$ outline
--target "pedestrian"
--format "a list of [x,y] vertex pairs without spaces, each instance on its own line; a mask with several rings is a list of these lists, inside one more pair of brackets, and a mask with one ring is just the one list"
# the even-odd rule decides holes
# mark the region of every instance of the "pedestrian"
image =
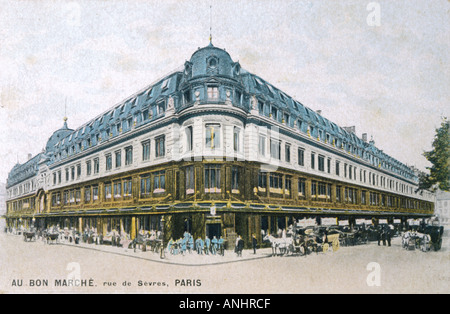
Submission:
[[386,238],[389,248],[391,245],[391,230],[388,228],[386,231]]
[[208,236],[206,236],[205,241],[205,254],[208,255],[209,255],[211,241]]
[[204,247],[204,243],[202,239],[199,237],[196,241],[196,245],[197,253],[201,255],[203,254]]
[[225,249],[224,246],[224,240],[222,236],[221,236],[218,241],[219,253],[220,255],[224,256]]
[[383,229],[381,237],[382,237],[383,246],[386,246],[386,233],[387,233],[385,229]]
[[252,245],[254,253],[255,254],[256,254],[257,244],[257,239],[255,234],[252,234]]
[[189,235],[188,246],[189,253],[191,254],[191,252],[194,248],[194,240],[192,235]]
[[379,227],[377,230],[377,236],[378,246],[380,246],[381,236],[381,230]]
[[217,236],[213,236],[213,238],[211,242],[212,243],[211,250],[213,255],[215,255],[217,251],[217,247],[218,241],[216,237]]
[[238,247],[237,249],[238,253],[238,257],[242,257],[242,252],[244,247],[244,243],[243,239],[239,237],[238,243]]

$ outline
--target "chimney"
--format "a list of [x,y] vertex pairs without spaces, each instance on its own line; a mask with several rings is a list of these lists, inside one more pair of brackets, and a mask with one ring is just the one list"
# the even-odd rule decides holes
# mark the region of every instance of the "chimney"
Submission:
[[363,133],[362,136],[362,140],[365,142],[367,142],[367,133]]
[[355,126],[351,126],[349,127],[343,127],[344,130],[350,133],[351,133],[355,134],[356,132],[356,128]]
[[28,153],[28,159],[26,160],[30,160],[32,158],[32,154],[30,153]]

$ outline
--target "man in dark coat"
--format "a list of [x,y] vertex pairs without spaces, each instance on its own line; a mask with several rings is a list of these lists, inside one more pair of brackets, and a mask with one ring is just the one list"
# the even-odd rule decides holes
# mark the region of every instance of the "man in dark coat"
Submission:
[[257,239],[254,233],[252,236],[252,245],[254,253],[255,254],[256,254],[257,244]]

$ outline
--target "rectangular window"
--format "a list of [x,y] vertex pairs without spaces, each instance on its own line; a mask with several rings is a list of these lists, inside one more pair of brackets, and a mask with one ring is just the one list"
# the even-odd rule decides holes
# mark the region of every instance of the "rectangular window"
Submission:
[[342,187],[340,186],[336,186],[336,200],[337,202],[341,202],[341,191]]
[[89,161],[86,161],[86,175],[91,175],[92,171],[92,167],[90,159]]
[[143,110],[142,115],[142,121],[145,121],[149,119],[149,111],[150,110],[147,109]]
[[327,184],[323,182],[318,182],[318,196],[320,200],[325,201],[327,198]]
[[361,203],[362,205],[366,205],[366,191],[362,190],[364,191],[361,191]]
[[111,183],[106,183],[105,186],[105,200],[110,200],[112,196],[112,188]]
[[75,168],[73,165],[70,170],[71,172],[71,180],[74,180],[75,178]]
[[131,165],[133,162],[133,150],[132,146],[130,146],[125,148],[125,165]]
[[266,191],[267,185],[267,173],[265,172],[259,172],[258,175],[258,190],[263,192]]
[[67,205],[69,202],[69,192],[67,189],[65,192],[64,190],[63,197],[63,201],[64,205]]
[[304,166],[304,153],[305,153],[304,149],[299,147],[298,150],[298,165],[303,166]]
[[298,195],[304,199],[306,195],[306,179],[304,178],[298,178]]
[[276,120],[277,119],[278,111],[276,107],[272,106],[271,109],[271,117]]
[[61,170],[59,170],[58,173],[58,184],[62,183],[61,182]]
[[258,110],[260,115],[263,115],[264,113],[264,103],[262,101],[258,101]]
[[238,152],[240,149],[240,145],[239,141],[240,135],[240,129],[236,127],[234,127],[233,134],[233,147],[235,152]]
[[340,174],[340,162],[338,161],[336,161],[335,166],[335,172],[338,177]]
[[192,126],[188,126],[185,131],[186,135],[186,139],[187,151],[190,152],[193,150],[193,128]]
[[120,151],[116,151],[115,154],[115,167],[117,168],[121,167],[121,151],[119,150]]
[[283,175],[275,173],[270,173],[269,178],[269,183],[270,191],[271,193],[275,193],[282,194]]
[[261,135],[259,135],[258,147],[258,151],[260,156],[265,156],[266,148],[266,137]]
[[100,173],[99,172],[99,158],[95,158],[94,161],[94,174]]
[[313,151],[311,154],[311,169],[315,169],[315,154]]
[[75,203],[78,204],[81,202],[81,189],[76,189],[75,192]]
[[285,161],[289,163],[290,163],[291,159],[291,145],[286,143],[285,146]]
[[153,174],[154,182],[154,187],[153,193],[161,193],[165,192],[165,171],[158,171],[160,172],[156,172]]
[[111,154],[107,154],[106,157],[106,169],[107,171],[112,169],[112,156]]
[[141,176],[140,181],[140,196],[143,197],[149,197],[151,193],[151,186],[150,175],[146,174],[148,175],[145,175]]
[[148,141],[142,142],[142,159],[143,161],[150,160],[150,140],[146,140]]
[[77,164],[76,167],[77,179],[79,179],[81,175],[81,164]]
[[123,194],[124,198],[130,198],[132,195],[132,181],[129,177],[129,179],[124,179],[123,182]]
[[189,90],[185,91],[183,94],[184,104],[187,104],[191,102],[191,91]]
[[325,171],[325,157],[321,155],[318,155],[318,170],[321,171]]
[[221,191],[220,181],[221,173],[221,166],[219,165],[205,165],[204,171],[205,183],[205,193],[220,193]]
[[208,100],[218,100],[219,98],[219,90],[217,86],[211,86],[207,87],[207,92]]
[[187,195],[194,194],[195,192],[195,184],[194,167],[192,166],[188,166],[190,167],[186,167],[186,193]]
[[317,200],[317,181],[311,181],[311,196],[312,200]]
[[281,147],[281,142],[278,140],[270,139],[270,155],[272,158],[279,159],[280,161],[281,157],[280,155]]
[[92,197],[93,201],[97,201],[98,199],[99,194],[98,191],[98,185],[96,185],[92,187]]
[[158,103],[156,107],[157,111],[157,115],[160,115],[164,114],[165,110],[165,102],[163,101],[159,103]]
[[328,158],[327,161],[327,172],[330,173],[331,173],[331,158]]
[[122,197],[122,185],[121,181],[117,181],[113,183],[114,193],[114,199],[121,199]]
[[155,139],[155,157],[161,157],[165,156],[165,136],[163,135],[156,138]]
[[206,126],[206,138],[205,147],[208,149],[215,149],[220,148],[220,125],[218,124],[209,124],[207,125]]
[[84,191],[85,196],[84,198],[86,203],[89,203],[91,200],[91,188],[92,187],[88,186],[86,188],[85,186],[85,191]]
[[231,170],[232,171],[231,184],[232,193],[239,193],[239,168],[233,166]]
[[285,178],[284,193],[286,196],[290,196],[291,194],[292,181],[292,177],[288,175],[286,175]]

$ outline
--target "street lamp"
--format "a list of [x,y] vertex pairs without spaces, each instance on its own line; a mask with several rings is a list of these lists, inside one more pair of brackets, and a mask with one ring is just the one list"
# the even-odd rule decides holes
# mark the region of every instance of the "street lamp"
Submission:
[[162,216],[161,219],[160,223],[161,231],[161,245],[160,254],[160,258],[163,259],[165,258],[164,247],[164,222],[165,224],[164,216]]

